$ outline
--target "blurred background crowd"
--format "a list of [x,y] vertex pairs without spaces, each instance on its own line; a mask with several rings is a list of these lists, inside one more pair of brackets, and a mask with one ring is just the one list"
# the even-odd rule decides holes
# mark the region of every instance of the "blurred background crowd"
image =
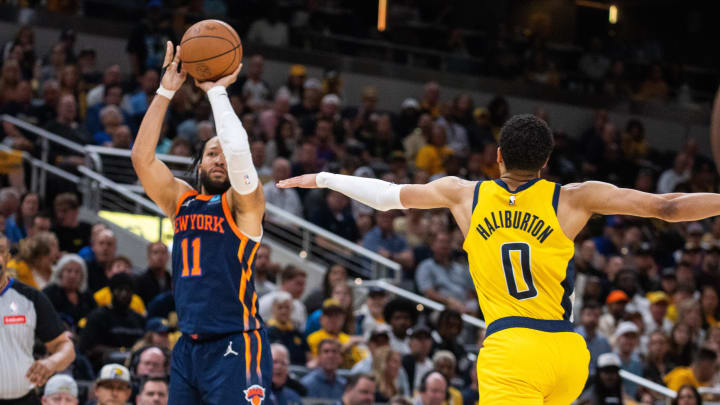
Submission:
[[[273,402],[295,404],[310,398],[360,405],[373,403],[470,405],[477,402],[475,358],[484,334],[461,320],[464,313],[482,318],[462,247],[463,237],[446,210],[376,212],[331,190],[278,190],[275,181],[321,170],[407,183],[424,183],[446,175],[481,181],[499,177],[496,155],[500,127],[514,113],[533,113],[553,127],[554,118],[541,101],[532,111],[513,111],[502,94],[481,105],[469,92],[448,97],[438,82],[426,81],[421,93],[404,95],[402,103],[389,110],[377,106],[394,89],[374,86],[363,87],[359,104],[346,101],[342,69],[330,66],[314,77],[305,64],[292,64],[282,82],[265,78],[263,54],[248,54],[239,80],[228,89],[232,105],[250,136],[252,153],[268,202],[402,265],[402,287],[445,305],[445,311],[433,312],[377,288],[355,288],[352,274],[340,263],[329,263],[322,285],[307,285],[305,269],[274,263],[271,248],[263,244],[257,252],[255,280],[260,312],[274,347]],[[130,150],[141,120],[158,87],[166,40],[176,40],[195,16],[238,18],[241,37],[248,42],[280,46],[316,46],[310,31],[452,52],[444,71],[497,76],[590,94],[607,94],[618,100],[702,105],[716,79],[688,66],[717,66],[716,55],[698,54],[663,40],[623,42],[583,35],[580,48],[563,48],[542,33],[545,22],[538,18],[533,35],[501,25],[497,31],[479,33],[460,2],[391,1],[389,23],[404,21],[407,29],[383,34],[373,30],[376,9],[374,2],[285,1],[268,8],[260,2],[191,1],[168,4],[152,0],[135,8],[97,1],[49,1],[18,1],[20,7],[44,7],[52,12],[129,20],[142,14],[126,44],[129,71],[117,65],[99,66],[95,49],[76,47],[77,31],[66,27],[49,49],[34,45],[35,27],[19,24],[13,37],[1,38],[0,111],[78,143]],[[615,216],[593,218],[576,241],[575,322],[591,353],[590,378],[580,403],[653,403],[660,397],[618,376],[620,368],[675,390],[684,387],[720,386],[718,355],[720,351],[720,218],[699,222],[670,224],[653,220]],[[76,344],[77,358],[66,374],[81,382],[77,397],[109,404],[106,391],[138,404],[166,402],[169,352],[178,337],[171,293],[168,247],[158,241],[147,246],[147,269],[135,266],[136,257],[117,256],[117,239],[108,226],[79,221],[79,195],[73,185],[53,184],[44,198],[30,191],[22,169],[4,174],[0,194],[0,228],[12,243],[13,260],[6,266],[16,279],[46,293]],[[542,176],[559,183],[599,180],[654,193],[717,192],[716,167],[691,137],[677,150],[655,150],[648,141],[643,118],[615,121],[606,109],[597,109],[584,131],[572,134],[555,128],[555,150]],[[157,153],[191,157],[214,132],[210,106],[202,92],[189,82],[172,98]],[[0,129],[3,145],[38,155],[39,140],[5,120]],[[51,163],[74,173],[87,162],[70,149],[54,148],[50,155]],[[321,49],[358,56],[387,57],[330,41]],[[128,165],[115,178],[135,182],[133,170]],[[52,395],[54,386],[74,381],[58,380],[45,388]],[[282,225],[284,219],[267,216],[266,221]],[[695,396],[695,391],[686,387],[680,395]],[[686,36],[703,35],[688,26]],[[439,69],[429,57],[424,67]],[[108,372],[124,376],[110,381]]]

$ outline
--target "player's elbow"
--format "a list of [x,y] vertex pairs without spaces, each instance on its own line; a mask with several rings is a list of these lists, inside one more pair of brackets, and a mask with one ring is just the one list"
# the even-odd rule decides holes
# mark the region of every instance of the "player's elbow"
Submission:
[[672,199],[668,200],[661,198],[656,201],[654,205],[654,209],[656,212],[656,217],[665,221],[672,222],[679,222],[677,202]]

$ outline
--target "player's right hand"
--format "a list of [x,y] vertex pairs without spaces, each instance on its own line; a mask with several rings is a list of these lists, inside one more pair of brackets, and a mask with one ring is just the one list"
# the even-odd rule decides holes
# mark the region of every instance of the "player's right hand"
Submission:
[[171,41],[167,41],[165,60],[162,65],[166,70],[161,80],[161,85],[165,88],[172,91],[177,91],[182,86],[186,79],[188,73],[184,70],[177,70],[180,62],[181,47],[179,45],[175,47],[175,52],[173,56],[173,45]]
[[302,188],[318,188],[317,184],[316,179],[317,174],[308,174],[294,177],[279,181],[277,184],[277,188],[291,188],[295,187]]

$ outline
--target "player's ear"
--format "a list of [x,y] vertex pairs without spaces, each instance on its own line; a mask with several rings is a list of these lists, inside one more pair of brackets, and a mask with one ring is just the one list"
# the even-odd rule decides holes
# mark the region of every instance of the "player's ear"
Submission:
[[496,160],[498,164],[504,164],[504,160],[503,162],[501,151],[499,146],[496,153],[497,153]]

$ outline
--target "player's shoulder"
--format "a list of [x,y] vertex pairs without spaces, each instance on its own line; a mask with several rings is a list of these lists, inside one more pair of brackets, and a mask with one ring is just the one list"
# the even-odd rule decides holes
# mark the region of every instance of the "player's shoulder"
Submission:
[[454,176],[444,176],[432,182],[433,185],[447,192],[456,192],[466,190],[474,190],[474,189],[478,183],[477,181],[472,181],[464,179]]
[[618,190],[617,186],[609,183],[598,181],[586,181],[582,182],[570,183],[562,186],[561,189],[560,202],[566,204],[570,204],[574,206],[586,206],[589,201],[598,199],[611,194]]
[[475,189],[479,182],[464,179],[454,176],[445,176],[436,180],[431,183],[436,190],[450,198],[455,203],[461,203],[466,200],[472,199],[474,194]]

